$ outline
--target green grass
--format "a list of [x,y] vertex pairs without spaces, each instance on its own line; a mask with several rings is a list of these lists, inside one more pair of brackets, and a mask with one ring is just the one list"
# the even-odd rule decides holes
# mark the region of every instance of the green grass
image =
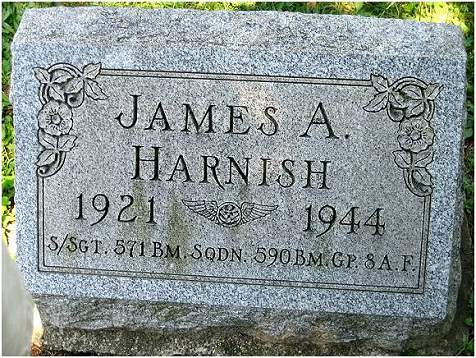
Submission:
[[[307,13],[326,14],[347,14],[378,17],[408,19],[433,22],[443,22],[453,24],[460,27],[465,37],[465,43],[468,55],[467,76],[467,123],[464,133],[465,142],[464,171],[463,187],[466,195],[465,210],[469,217],[471,225],[474,214],[474,156],[473,152],[474,144],[474,78],[474,51],[474,7],[472,3],[372,3],[359,2],[325,3],[262,3],[246,2],[234,3],[230,2],[212,3],[178,3],[136,2],[132,3],[120,2],[92,3],[62,3],[67,6],[125,6],[147,8],[191,8],[205,10],[236,10],[247,11],[252,10],[263,11],[267,10],[286,11],[295,11]],[[10,45],[23,13],[26,8],[57,6],[57,3],[2,3],[3,26],[2,31],[3,42],[2,47],[2,140],[3,144],[2,151],[2,218],[3,238],[8,237],[8,225],[14,221],[14,137],[12,115],[12,108],[8,99],[9,80],[11,71]],[[465,336],[459,354],[470,354],[474,348],[472,327]]]
[[468,300],[468,304],[466,313],[466,317],[464,321],[465,326],[468,328],[468,332],[463,334],[463,336],[461,340],[461,344],[456,354],[459,355],[474,355],[474,295],[471,294]]

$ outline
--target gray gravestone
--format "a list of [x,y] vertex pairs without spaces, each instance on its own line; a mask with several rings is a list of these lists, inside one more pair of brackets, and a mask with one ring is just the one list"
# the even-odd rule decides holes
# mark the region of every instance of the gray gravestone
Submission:
[[[458,253],[461,206],[460,180],[466,57],[460,32],[455,26],[346,16],[324,16],[268,12],[257,13],[87,8],[27,10],[13,42],[13,93],[16,139],[16,200],[19,262],[31,293],[36,297],[46,328],[46,345],[54,349],[93,351],[105,353],[333,353],[352,346],[353,353],[400,351],[413,336],[445,331],[452,318],[460,273]],[[137,337],[150,344],[133,344]]]

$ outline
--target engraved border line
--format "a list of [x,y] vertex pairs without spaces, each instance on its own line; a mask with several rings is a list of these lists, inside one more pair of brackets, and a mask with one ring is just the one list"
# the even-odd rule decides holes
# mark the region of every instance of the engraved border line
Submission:
[[[198,282],[225,283],[281,287],[315,288],[386,293],[390,292],[399,293],[424,294],[424,290],[426,254],[422,252],[427,250],[427,243],[429,232],[429,209],[431,201],[431,196],[428,204],[424,198],[424,203],[420,258],[420,266],[417,283],[418,287],[371,285],[344,283],[334,283],[303,281],[281,280],[199,275],[188,275],[168,273],[156,273],[136,271],[129,271],[106,269],[96,269],[100,271],[113,272],[108,275],[126,277],[132,279],[151,279],[159,277],[165,279]],[[102,68],[98,77],[144,77],[174,79],[209,80],[244,82],[282,83],[291,84],[338,85],[354,87],[372,87],[372,82],[368,80],[361,80],[337,78],[304,77],[298,76],[264,75],[257,75],[234,73],[187,72],[177,71],[157,71],[110,69]],[[44,251],[44,216],[39,213],[37,217],[42,219],[38,224],[38,228],[42,227],[42,242],[43,256],[38,249],[38,271],[45,272],[59,272],[72,274],[79,273],[96,276],[104,276],[98,273],[84,272],[92,268],[80,268],[60,266],[47,266]],[[44,178],[38,178],[38,189],[41,185],[41,199],[38,203],[38,208],[41,203],[44,211]],[[337,284],[341,287],[323,287],[323,285],[332,286]],[[138,277],[133,274],[147,275],[145,277]],[[38,199],[40,199],[40,189],[38,191]],[[387,288],[387,290],[378,290],[378,288]],[[38,246],[40,243],[40,237],[38,237]],[[423,276],[420,275],[423,266]],[[44,267],[39,267],[41,262]],[[181,276],[176,278],[169,276]],[[45,271],[44,268],[51,268]],[[291,285],[288,283],[296,283]]]
[[360,80],[337,78],[303,77],[297,76],[269,75],[256,75],[236,73],[220,73],[198,72],[161,71],[122,70],[120,69],[109,69],[103,68],[98,76],[113,77],[144,77],[174,79],[215,80],[241,82],[267,82],[276,83],[299,84],[310,84],[354,86],[361,87],[372,87],[371,80]]

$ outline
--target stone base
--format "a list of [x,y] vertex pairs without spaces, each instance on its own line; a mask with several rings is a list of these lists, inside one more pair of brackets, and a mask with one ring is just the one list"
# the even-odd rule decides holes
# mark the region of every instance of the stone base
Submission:
[[[57,297],[40,297],[37,302],[45,322],[43,348],[49,351],[86,352],[98,354],[133,355],[339,355],[373,355],[396,354],[411,350],[424,350],[426,344],[435,354],[451,354],[451,350],[440,345],[451,326],[451,318],[439,322],[417,321],[395,317],[373,317],[358,315],[322,314],[305,312],[239,309],[150,303],[146,304],[124,301],[82,299],[73,301]],[[436,341],[440,347],[435,347]]]

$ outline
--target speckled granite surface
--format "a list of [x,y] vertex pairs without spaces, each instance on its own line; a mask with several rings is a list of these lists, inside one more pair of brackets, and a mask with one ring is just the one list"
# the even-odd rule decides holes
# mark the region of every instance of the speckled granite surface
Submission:
[[[86,8],[58,8],[26,11],[13,44],[12,98],[16,133],[16,185],[18,260],[28,286],[53,326],[73,328],[72,319],[85,312],[81,329],[97,329],[82,306],[90,301],[106,318],[125,301],[147,308],[153,301],[173,311],[178,304],[219,306],[228,314],[209,317],[228,321],[234,317],[246,325],[249,310],[273,309],[271,326],[279,324],[282,309],[331,320],[332,313],[358,315],[363,321],[378,316],[377,331],[395,336],[391,321],[406,320],[405,333],[418,329],[413,320],[424,321],[423,328],[445,325],[452,315],[460,274],[458,253],[461,204],[460,181],[466,57],[460,31],[454,26],[347,16],[325,16],[267,12],[262,13]],[[153,166],[136,158],[153,159],[155,145],[161,169],[155,179]],[[187,314],[185,321],[192,326],[204,321],[205,313],[196,316]],[[352,316],[335,337],[342,341],[356,317]],[[132,313],[125,316],[122,327],[136,329]],[[167,316],[150,321],[158,328],[169,325]],[[114,320],[106,320],[100,330],[115,327]],[[213,259],[207,258],[207,248],[213,248]],[[134,122],[134,100],[139,116]]]

